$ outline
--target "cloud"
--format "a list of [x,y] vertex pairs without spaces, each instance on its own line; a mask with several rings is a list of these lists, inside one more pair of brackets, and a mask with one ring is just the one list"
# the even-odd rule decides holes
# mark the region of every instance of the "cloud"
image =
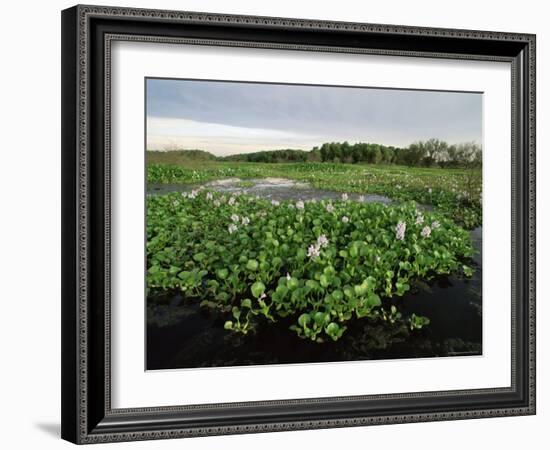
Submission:
[[148,144],[161,145],[169,141],[204,149],[218,153],[265,150],[275,148],[309,148],[327,141],[374,142],[390,145],[405,146],[416,140],[423,140],[435,137],[451,142],[482,141],[482,94],[470,93],[294,85],[186,80],[147,79]]

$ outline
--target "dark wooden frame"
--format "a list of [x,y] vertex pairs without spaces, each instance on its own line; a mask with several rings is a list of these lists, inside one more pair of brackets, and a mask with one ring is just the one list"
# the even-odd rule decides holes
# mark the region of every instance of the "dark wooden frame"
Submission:
[[[76,443],[87,443],[349,426],[535,414],[535,35],[366,24],[89,6],[76,6],[62,12],[62,437]],[[504,388],[384,395],[304,399],[226,404],[126,409],[112,409],[110,399],[110,102],[110,44],[114,39],[167,43],[253,47],[297,50],[506,61],[512,64],[512,212],[512,385]]]

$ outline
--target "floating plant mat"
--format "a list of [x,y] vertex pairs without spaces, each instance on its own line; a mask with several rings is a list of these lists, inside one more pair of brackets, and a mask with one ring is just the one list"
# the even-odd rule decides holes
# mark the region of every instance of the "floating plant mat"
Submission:
[[[477,277],[474,245],[469,233],[439,213],[420,211],[414,203],[389,205],[352,200],[346,193],[337,200],[291,201],[269,200],[235,192],[223,193],[206,189],[147,197],[148,343],[169,331],[179,336],[177,345],[180,352],[193,342],[194,348],[203,348],[206,342],[233,350],[220,353],[226,361],[202,361],[200,365],[223,365],[304,361],[344,360],[381,358],[390,347],[395,354],[401,348],[402,357],[480,353],[480,298],[474,294],[468,295],[466,315],[452,314],[457,302],[449,304],[450,316],[472,322],[473,333],[430,340],[430,333],[439,327],[422,307],[412,311],[406,297],[420,298],[423,294],[432,301],[444,302],[446,297],[425,290],[447,290],[445,283],[470,287]],[[186,362],[172,352],[168,363],[153,343],[148,349],[148,361],[158,367],[187,367],[193,360],[189,351],[184,352],[191,360]],[[275,351],[283,341],[299,354],[280,354],[282,350]]]

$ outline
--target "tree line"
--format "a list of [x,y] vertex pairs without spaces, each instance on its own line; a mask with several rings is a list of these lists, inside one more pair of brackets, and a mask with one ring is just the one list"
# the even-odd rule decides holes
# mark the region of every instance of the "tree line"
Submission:
[[360,143],[337,142],[325,143],[308,151],[289,149],[265,151],[227,156],[218,159],[229,161],[259,162],[268,163],[293,162],[321,162],[342,163],[391,164],[421,167],[479,167],[482,163],[482,151],[480,146],[474,142],[469,142],[457,144],[450,144],[438,139],[429,139],[429,140],[415,142],[404,148],[370,143]]

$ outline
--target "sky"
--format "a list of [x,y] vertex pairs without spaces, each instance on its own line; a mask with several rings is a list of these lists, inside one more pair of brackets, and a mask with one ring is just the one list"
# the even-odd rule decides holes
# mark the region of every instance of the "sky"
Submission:
[[451,143],[472,142],[482,143],[482,94],[476,93],[298,85],[162,79],[147,79],[146,86],[147,150],[198,149],[208,151],[218,156],[288,148],[308,150],[325,142],[367,142],[404,147],[415,141],[437,138]]

